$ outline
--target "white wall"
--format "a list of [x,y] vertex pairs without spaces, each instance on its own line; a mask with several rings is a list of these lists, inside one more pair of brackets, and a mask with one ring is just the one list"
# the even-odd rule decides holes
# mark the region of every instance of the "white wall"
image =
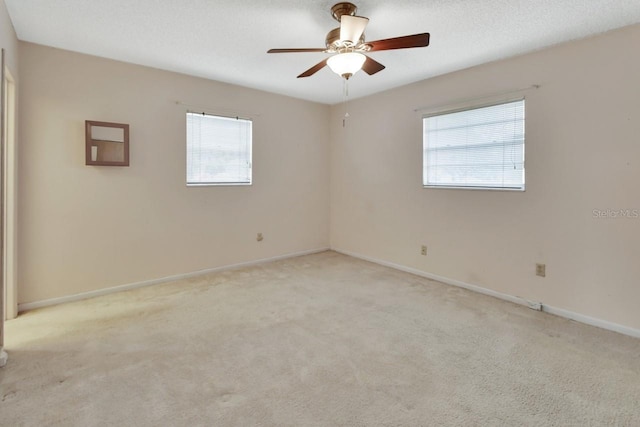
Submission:
[[[342,128],[343,105],[331,108],[331,247],[476,285],[633,328],[640,328],[640,218],[597,219],[593,214],[593,209],[640,209],[640,86],[637,81],[640,74],[640,24],[609,33],[507,60],[483,65],[349,102],[350,123]],[[415,108],[443,105],[518,89],[535,83],[543,86],[526,94],[526,192],[422,189],[422,141],[421,116]],[[547,278],[535,277],[535,262],[547,263]],[[428,257],[420,256],[420,244],[428,244]],[[372,56],[384,63],[384,53]]]
[[[328,247],[328,205],[329,107],[254,90],[21,42],[20,165],[19,302],[27,303],[203,269]],[[187,188],[185,184],[185,107],[176,105],[177,100],[216,111],[220,108],[254,115],[253,186]],[[97,167],[84,165],[84,120],[97,120],[130,124],[130,167]],[[265,234],[262,242],[255,241],[257,232]]]

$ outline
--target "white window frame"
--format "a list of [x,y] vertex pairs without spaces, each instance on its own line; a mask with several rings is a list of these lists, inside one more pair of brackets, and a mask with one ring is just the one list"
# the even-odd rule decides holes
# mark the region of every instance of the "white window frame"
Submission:
[[[504,191],[512,191],[521,192],[525,191],[526,174],[525,171],[525,156],[526,136],[523,132],[522,153],[522,185],[517,187],[511,187],[472,185],[453,185],[431,184],[427,183],[427,170],[426,157],[427,143],[424,129],[425,123],[425,119],[432,117],[449,114],[479,109],[521,101],[525,104],[526,111],[526,101],[525,96],[521,93],[516,93],[507,97],[503,96],[492,98],[485,98],[481,101],[471,101],[464,103],[442,107],[438,107],[418,110],[423,113],[422,118],[423,142],[422,146],[423,150],[423,166],[422,170],[423,174],[423,188],[428,189],[452,189],[475,190]],[[526,128],[526,112],[525,114],[523,126]]]
[[[186,142],[186,183],[188,187],[215,186],[251,186],[253,181],[252,160],[253,132],[253,120],[239,117],[232,117],[216,114],[201,112],[187,111],[185,116]],[[224,120],[239,120],[248,123],[248,134],[247,139],[237,140],[238,144],[248,144],[245,161],[247,162],[248,181],[228,180],[216,180],[212,181],[198,180],[190,180],[190,163],[196,160],[205,162],[200,158],[194,159],[195,154],[191,153],[192,149],[191,147],[192,141],[189,140],[189,125],[190,115],[196,116],[204,116]]]

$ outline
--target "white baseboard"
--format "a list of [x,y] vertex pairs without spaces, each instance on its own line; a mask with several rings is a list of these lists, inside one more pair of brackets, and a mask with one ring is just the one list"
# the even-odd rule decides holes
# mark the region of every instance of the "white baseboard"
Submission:
[[563,309],[543,304],[543,311],[555,315],[589,325],[616,332],[633,337],[640,338],[640,330],[588,316]]
[[470,284],[457,280],[433,274],[409,267],[373,258],[356,253],[335,248],[330,250],[346,255],[398,270],[466,289],[479,293],[518,304],[537,310],[569,319],[592,326],[616,332],[633,337],[640,338],[640,330],[566,310],[547,305],[541,302],[530,301],[521,297],[511,295],[499,292],[476,285]]
[[117,286],[50,299],[32,302],[19,304],[18,309],[19,313],[45,307],[109,294],[144,287],[176,280],[184,279],[205,274],[261,264],[279,260],[297,257],[326,251],[331,249],[326,247],[292,253],[229,265],[200,270],[192,272],[175,275]]
[[616,332],[633,337],[640,338],[640,330],[567,310],[547,305],[541,302],[531,301],[524,298],[503,293],[457,280],[433,274],[413,268],[381,260],[345,250],[324,247],[316,249],[286,254],[273,257],[207,269],[155,279],[143,281],[92,291],[61,297],[27,303],[19,304],[18,309],[20,313],[35,309],[109,294],[197,276],[209,273],[217,272],[244,267],[332,250],[339,253],[430,279],[447,284],[470,290],[475,292],[511,302],[589,325]]

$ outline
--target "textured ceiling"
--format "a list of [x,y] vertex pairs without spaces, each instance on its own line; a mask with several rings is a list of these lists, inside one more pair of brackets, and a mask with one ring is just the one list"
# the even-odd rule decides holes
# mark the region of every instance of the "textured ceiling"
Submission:
[[[269,91],[328,104],[342,101],[342,80],[327,68],[306,79],[296,79],[297,75],[326,57],[324,53],[282,54],[266,54],[268,48],[323,47],[326,33],[339,24],[331,18],[329,11],[335,0],[187,0],[4,0],[20,40],[153,67]],[[365,39],[374,40],[423,32],[431,33],[430,47],[369,53],[388,68],[372,77],[360,72],[350,80],[350,97],[359,97],[438,75],[640,22],[640,0],[353,0],[358,7],[358,15],[370,17]]]

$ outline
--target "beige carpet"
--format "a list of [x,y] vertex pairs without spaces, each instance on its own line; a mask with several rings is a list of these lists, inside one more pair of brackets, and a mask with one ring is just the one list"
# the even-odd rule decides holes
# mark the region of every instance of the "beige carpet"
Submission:
[[8,365],[0,371],[0,426],[101,426],[106,425],[151,426],[169,425],[268,426],[640,426],[640,340],[598,329],[331,252],[326,252],[28,312],[6,325],[6,346],[10,356]]

